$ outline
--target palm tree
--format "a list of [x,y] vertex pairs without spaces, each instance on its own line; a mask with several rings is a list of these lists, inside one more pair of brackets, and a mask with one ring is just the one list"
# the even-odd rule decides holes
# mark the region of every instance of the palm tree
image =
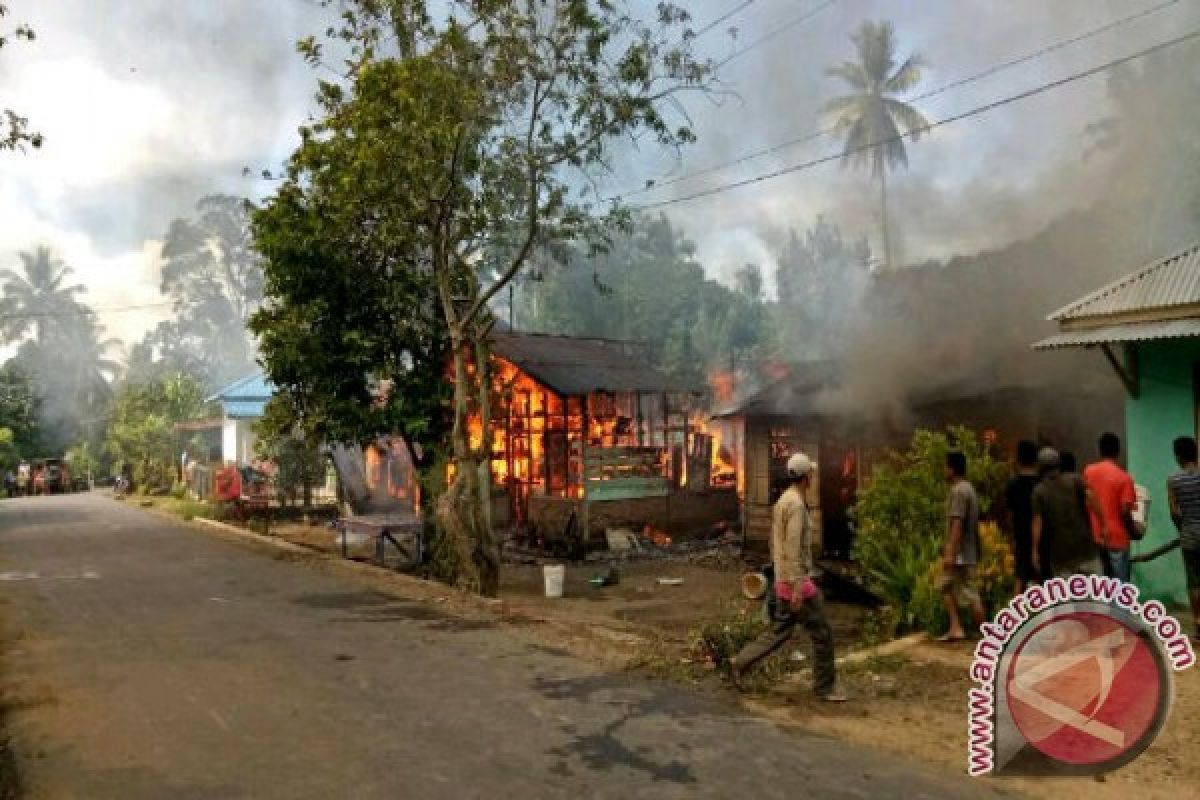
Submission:
[[22,338],[31,331],[38,342],[44,344],[54,329],[70,324],[73,317],[81,313],[82,308],[75,297],[86,290],[82,284],[64,285],[73,270],[56,257],[49,248],[40,245],[33,253],[23,252],[18,255],[23,264],[21,272],[8,269],[0,270],[0,279],[3,283],[3,292],[0,296],[0,335],[11,341]]
[[840,78],[853,89],[853,93],[833,99],[826,104],[825,111],[835,116],[834,130],[844,138],[843,163],[859,167],[870,166],[873,177],[879,180],[881,196],[881,214],[884,263],[890,266],[891,248],[887,206],[887,169],[907,166],[907,154],[902,136],[910,135],[915,142],[929,124],[917,109],[894,97],[913,88],[920,81],[923,58],[915,52],[897,66],[896,44],[893,26],[889,21],[864,21],[850,37],[857,50],[858,61],[846,61],[827,70],[828,74]]

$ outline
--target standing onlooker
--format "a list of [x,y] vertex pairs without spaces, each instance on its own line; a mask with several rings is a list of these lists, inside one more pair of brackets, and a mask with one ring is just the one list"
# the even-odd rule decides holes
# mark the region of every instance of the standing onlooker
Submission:
[[1110,432],[1102,435],[1098,443],[1101,460],[1085,468],[1083,475],[1085,483],[1095,496],[1102,513],[1090,512],[1094,540],[1101,546],[1107,574],[1129,583],[1130,572],[1128,524],[1137,499],[1134,483],[1131,477],[1117,462],[1120,452],[1120,440],[1116,434]]
[[1088,514],[1089,508],[1100,508],[1077,475],[1062,471],[1059,453],[1051,448],[1042,448],[1037,459],[1041,480],[1032,495],[1034,559],[1044,579],[1080,574],[1100,574],[1103,570],[1103,564],[1092,536]]
[[1193,640],[1200,641],[1200,469],[1197,464],[1198,458],[1197,441],[1191,437],[1179,437],[1173,441],[1174,454],[1181,471],[1168,479],[1167,488],[1170,514],[1180,533],[1180,543],[1184,561],[1188,588],[1196,629],[1193,635]]
[[825,613],[822,594],[812,579],[814,568],[812,552],[813,527],[805,496],[817,466],[805,453],[791,455],[786,466],[791,484],[774,505],[770,546],[774,573],[774,586],[777,599],[773,628],[740,650],[731,663],[732,677],[737,684],[745,671],[789,641],[798,625],[806,628],[812,641],[814,666],[814,692],[826,701],[841,702],[847,698],[837,689],[833,633]]
[[966,478],[967,462],[964,453],[952,452],[946,456],[946,478],[950,488],[947,504],[947,534],[943,549],[942,570],[939,586],[950,623],[947,633],[938,639],[944,642],[963,640],[965,635],[958,611],[959,599],[969,606],[973,617],[973,627],[981,626],[984,616],[981,597],[974,585],[974,572],[981,550],[979,534],[979,502],[974,488]]
[[[1033,518],[1032,500],[1034,489],[1038,483],[1038,447],[1033,441],[1023,440],[1016,445],[1016,474],[1010,479],[1005,492],[1006,505],[1008,510],[1015,569],[1015,593],[1020,594],[1026,587],[1042,578],[1035,569],[1032,528]],[[1041,563],[1048,563],[1044,557]]]

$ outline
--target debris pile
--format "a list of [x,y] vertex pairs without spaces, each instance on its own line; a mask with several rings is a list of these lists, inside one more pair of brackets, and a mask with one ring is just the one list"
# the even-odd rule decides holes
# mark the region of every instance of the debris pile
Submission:
[[[693,539],[678,539],[649,525],[638,531],[628,528],[611,528],[606,531],[604,548],[587,553],[582,560],[587,563],[618,563],[648,561],[671,563],[687,563],[718,570],[742,569],[745,565],[740,534],[725,526],[715,526],[708,537]],[[512,565],[534,565],[563,560],[561,553],[531,547],[519,536],[504,537],[502,548],[502,562]]]

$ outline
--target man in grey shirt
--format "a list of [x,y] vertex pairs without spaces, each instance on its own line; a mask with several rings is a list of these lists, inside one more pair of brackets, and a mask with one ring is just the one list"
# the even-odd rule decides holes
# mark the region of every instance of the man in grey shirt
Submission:
[[1102,574],[1103,563],[1091,532],[1088,510],[1100,511],[1099,505],[1077,474],[1062,472],[1060,455],[1055,449],[1047,447],[1038,452],[1038,463],[1041,481],[1033,491],[1033,535],[1035,563],[1042,574],[1066,577],[1075,574]]
[[942,568],[939,586],[949,621],[949,629],[938,641],[946,642],[959,641],[966,638],[959,614],[959,602],[968,605],[971,611],[975,628],[982,624],[984,615],[981,598],[974,584],[974,573],[981,551],[979,535],[979,502],[974,488],[966,478],[967,462],[964,453],[950,452],[946,459],[946,478],[950,488],[947,504],[947,534],[943,549]]

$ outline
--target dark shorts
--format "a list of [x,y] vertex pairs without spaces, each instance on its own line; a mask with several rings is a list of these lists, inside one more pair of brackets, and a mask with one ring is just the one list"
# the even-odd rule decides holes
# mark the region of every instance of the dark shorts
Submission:
[[1014,562],[1014,570],[1017,578],[1026,583],[1037,580],[1038,576],[1033,564],[1033,549],[1031,539],[1018,535],[1012,539]]
[[1186,572],[1187,584],[1190,590],[1195,591],[1200,591],[1200,550],[1184,548],[1182,552]]

